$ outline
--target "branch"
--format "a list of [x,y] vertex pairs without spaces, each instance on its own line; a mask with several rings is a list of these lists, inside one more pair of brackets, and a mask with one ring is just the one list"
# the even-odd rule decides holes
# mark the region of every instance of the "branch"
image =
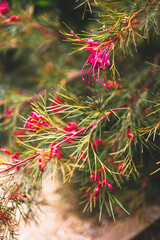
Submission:
[[1,174],[10,170],[15,167],[22,165],[27,162],[29,162],[36,158],[38,155],[36,155],[38,154],[34,155],[24,160],[14,164],[10,167],[1,171],[0,170],[0,174]]

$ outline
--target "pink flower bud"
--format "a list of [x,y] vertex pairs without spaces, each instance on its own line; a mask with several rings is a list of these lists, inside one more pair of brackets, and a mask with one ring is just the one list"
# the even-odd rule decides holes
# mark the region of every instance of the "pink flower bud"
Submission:
[[122,163],[121,162],[118,166],[118,170],[124,170]]
[[128,136],[135,141],[136,141],[136,140],[132,133],[131,129],[128,129],[127,132],[127,136]]
[[69,122],[68,121],[67,126],[66,126],[62,129],[66,131],[71,131],[77,129],[78,127],[76,122]]
[[63,102],[61,98],[59,97],[55,97],[52,101],[52,103],[50,105],[51,110],[54,112],[59,113],[61,111],[65,110],[65,107],[61,105],[63,105]]
[[7,13],[9,10],[8,3],[6,2],[2,2],[0,5],[0,13],[3,14]]
[[21,19],[21,17],[20,16],[16,16],[15,15],[11,16],[8,20],[9,22],[20,21]]
[[27,195],[25,194],[21,194],[22,197],[27,198]]
[[106,183],[105,183],[107,187],[108,185],[109,190],[112,191],[113,191],[113,187],[111,185],[111,183],[110,185],[107,181]]
[[99,148],[98,147],[100,144],[104,146],[108,145],[107,144],[107,143],[99,139],[96,139],[93,144],[94,149],[95,148]]
[[101,187],[101,185],[98,185],[94,193],[94,196],[97,197],[100,189]]
[[5,149],[1,148],[0,147],[0,151],[9,155],[11,154],[11,152]]
[[8,116],[12,114],[13,110],[13,108],[12,110],[9,106],[6,110],[5,114]]
[[14,153],[11,157],[11,158],[15,159],[19,159],[17,158],[20,154],[21,153],[18,152]]

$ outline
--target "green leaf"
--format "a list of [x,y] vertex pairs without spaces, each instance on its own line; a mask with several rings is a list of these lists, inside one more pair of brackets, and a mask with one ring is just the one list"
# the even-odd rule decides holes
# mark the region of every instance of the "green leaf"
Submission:
[[112,202],[109,196],[109,203],[111,211],[112,216],[114,221],[115,221],[115,217],[112,205]]
[[39,0],[37,3],[37,5],[41,7],[46,7],[54,5],[53,4],[53,2],[49,0]]
[[112,196],[113,198],[118,205],[129,215],[131,214],[125,209],[117,198],[113,195]]

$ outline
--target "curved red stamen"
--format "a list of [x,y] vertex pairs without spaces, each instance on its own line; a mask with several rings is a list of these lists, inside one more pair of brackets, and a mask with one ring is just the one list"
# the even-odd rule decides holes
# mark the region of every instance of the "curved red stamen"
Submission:
[[83,71],[88,62],[88,59],[83,66],[81,70],[81,78],[84,82]]
[[71,33],[74,37],[83,42],[88,43],[86,41],[82,39],[75,35],[75,34],[72,30]]
[[[88,71],[86,81],[87,79],[87,83],[90,82],[92,86],[91,75],[91,73],[92,65]],[[90,81],[88,80],[88,76],[90,73]]]
[[98,68],[98,79],[101,85],[105,87],[106,87],[106,84],[102,83],[99,76],[99,72],[100,68]]

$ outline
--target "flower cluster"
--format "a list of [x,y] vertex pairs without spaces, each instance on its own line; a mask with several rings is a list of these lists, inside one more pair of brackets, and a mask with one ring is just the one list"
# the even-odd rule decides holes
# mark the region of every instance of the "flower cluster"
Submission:
[[133,141],[137,141],[136,140],[130,128],[129,130],[128,128],[127,133],[128,138],[129,136]]
[[[2,2],[0,5],[0,14],[4,15],[5,14],[8,12],[10,11],[8,10],[10,10],[7,2]],[[22,19],[20,18],[22,17],[18,16],[13,15],[13,16],[8,17],[10,18],[6,17],[5,20],[5,22],[12,22],[19,21]]]
[[0,148],[0,151],[9,155],[11,154],[11,152],[3,148]]
[[120,175],[121,177],[124,173],[124,168],[122,163],[121,162],[118,166],[118,169],[120,173]]
[[78,158],[81,158],[84,163],[86,163],[86,154],[85,154],[83,149],[82,148],[81,153]]
[[13,113],[14,109],[12,109],[9,107],[8,106],[5,112],[5,115],[8,116],[9,116]]
[[25,124],[24,127],[25,128],[29,129],[32,132],[36,132],[38,134],[39,131],[44,129],[45,128],[52,128],[52,126],[46,119],[46,118],[38,113],[34,112],[29,113],[32,114],[30,115],[32,116],[27,119]]
[[66,108],[63,106],[61,106],[62,104],[63,103],[61,98],[60,97],[56,97],[52,100],[52,104],[51,102],[50,107],[51,111],[58,113],[64,110]]
[[93,144],[93,146],[95,149],[98,148],[99,144],[100,145],[106,146],[108,144],[106,142],[99,139],[96,139]]
[[9,199],[20,201],[23,203],[24,203],[24,198],[27,198],[27,195],[25,194],[18,194],[20,195],[16,194],[11,194],[9,197]]
[[39,157],[39,167],[42,172],[44,172],[46,164],[53,158],[55,158],[59,160],[60,159],[63,157],[62,149],[61,146],[55,146],[59,143],[58,142],[54,142],[49,149],[42,151],[43,152],[36,151],[36,153]]
[[7,2],[2,2],[0,5],[0,14],[4,14],[8,12],[9,11],[9,7]]
[[103,168],[102,170],[99,170],[92,172],[91,179],[92,179],[94,183],[98,183],[98,184],[94,192],[94,197],[97,197],[101,187],[103,186],[107,186],[110,191],[113,191],[113,189],[112,185],[108,182],[106,180],[103,175],[105,174],[103,174],[104,172]]
[[18,159],[18,155],[20,155],[20,153],[18,152],[14,153],[11,155],[11,152],[3,148],[0,148],[0,151],[6,154],[10,155],[12,156],[10,157],[14,160],[17,160]]
[[[99,81],[102,86],[106,87],[109,84],[106,82],[105,75],[105,71],[106,67],[110,66],[110,60],[109,60],[111,48],[112,48],[112,43],[110,44],[104,44],[100,45],[100,43],[96,42],[89,38],[88,39],[87,41],[84,40],[75,35],[73,31],[71,31],[71,34],[76,38],[81,41],[85,43],[84,49],[90,52],[90,54],[87,60],[83,66],[82,68],[81,75],[82,80],[84,81],[83,72],[87,64],[89,64],[91,65],[88,71],[86,81],[87,79],[87,84],[91,84],[92,86],[94,85],[92,82],[92,76],[94,80],[96,82],[98,82]],[[101,81],[100,76],[100,71],[104,72],[103,73],[103,77],[104,83]]]
[[117,88],[118,89],[122,89],[122,86],[117,84],[115,80],[115,82],[111,81],[106,82],[108,83],[107,88],[109,89],[113,87]]
[[27,198],[27,195],[25,194],[20,194],[19,191],[19,187],[21,186],[17,185],[16,185],[12,192],[13,193],[10,193],[9,197],[9,201],[10,199],[20,201],[23,203],[24,203],[24,198]]
[[[12,160],[14,163],[18,163],[18,160],[17,162],[18,158],[18,156],[21,154],[18,152],[16,152],[12,154],[11,152],[3,148],[0,148],[0,151],[8,155],[12,155],[10,156]],[[21,166],[17,166],[16,169],[16,171],[18,171],[20,167]]]
[[2,218],[3,219],[6,221],[10,220],[9,219],[9,218],[6,214],[2,212],[1,207],[0,210],[0,222]]
[[11,16],[8,20],[10,22],[20,21],[21,19],[21,17],[20,16],[16,16],[15,15]]
[[72,136],[73,136],[76,132],[77,134],[80,129],[80,126],[79,128],[76,122],[68,122],[67,124],[63,129],[66,133],[67,131],[66,137],[65,135],[64,140],[67,139],[69,140],[67,140],[69,144],[74,140]]
[[82,148],[80,155],[78,157],[74,156],[69,160],[75,161],[73,160],[77,159],[81,159],[85,164],[86,162],[86,155],[83,149]]

